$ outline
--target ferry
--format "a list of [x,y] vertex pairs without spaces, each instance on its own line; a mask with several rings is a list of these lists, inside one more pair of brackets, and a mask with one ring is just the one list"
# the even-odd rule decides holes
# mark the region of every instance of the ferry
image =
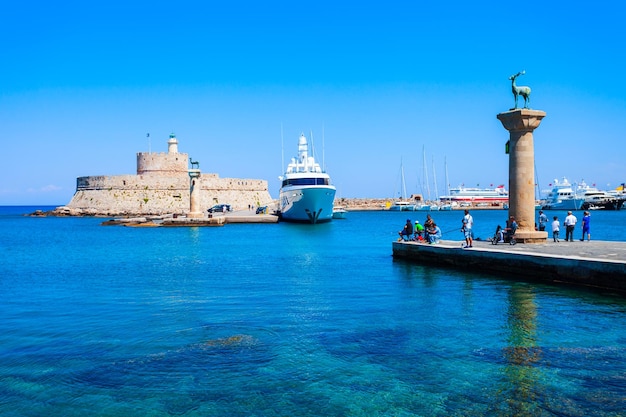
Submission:
[[330,177],[321,167],[309,153],[307,138],[301,133],[298,143],[298,158],[292,158],[283,176],[278,177],[282,182],[279,194],[279,215],[281,220],[295,222],[302,222],[314,224],[330,221],[333,217],[333,205],[336,189],[331,183]]
[[449,195],[439,197],[440,201],[445,203],[458,202],[472,202],[479,203],[483,202],[488,203],[508,203],[509,199],[508,191],[506,190],[504,185],[500,185],[495,188],[460,187],[452,188],[449,189]]

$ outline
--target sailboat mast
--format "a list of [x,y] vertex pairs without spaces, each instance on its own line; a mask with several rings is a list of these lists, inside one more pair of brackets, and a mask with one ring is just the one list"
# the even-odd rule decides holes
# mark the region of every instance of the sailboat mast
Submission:
[[405,200],[406,200],[406,188],[404,172],[402,161],[401,159],[401,175],[402,193],[402,199]]
[[448,174],[447,159],[448,158],[444,157],[445,176],[446,188],[446,194],[448,197],[449,199],[450,193],[449,181]]
[[425,147],[423,147],[423,157],[424,177],[424,181],[426,185],[427,190],[428,200],[431,200],[430,188],[427,170]]
[[435,200],[439,199],[438,198],[438,188],[436,178],[435,166],[434,157],[432,157],[433,174],[434,188],[435,196]]

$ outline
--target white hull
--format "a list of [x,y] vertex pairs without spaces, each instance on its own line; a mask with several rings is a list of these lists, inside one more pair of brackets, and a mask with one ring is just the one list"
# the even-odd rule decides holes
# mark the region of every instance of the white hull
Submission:
[[409,202],[403,201],[395,201],[389,208],[390,211],[414,211],[415,209],[414,205]]
[[466,188],[462,187],[450,189],[449,195],[440,197],[440,202],[475,202],[498,203],[508,202],[509,197],[508,193],[502,185],[494,189],[488,188],[483,189],[477,188]]
[[347,214],[347,210],[346,210],[342,207],[338,207],[338,206],[333,208],[333,212],[332,217],[334,219],[345,219]]
[[542,209],[547,210],[580,210],[585,200],[578,198],[568,199],[548,202],[542,206]]
[[280,211],[281,219],[285,221],[304,222],[315,224],[332,220],[333,216],[333,204],[336,191],[334,186],[287,186],[280,189]]

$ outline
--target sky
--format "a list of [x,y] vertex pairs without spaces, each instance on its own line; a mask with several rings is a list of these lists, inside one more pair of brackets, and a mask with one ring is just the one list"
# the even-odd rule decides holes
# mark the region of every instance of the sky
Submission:
[[333,179],[339,198],[395,198],[403,195],[401,171],[407,194],[444,195],[448,186],[487,187],[508,183],[508,155],[503,151],[509,135],[495,116],[515,105],[509,76],[523,70],[516,84],[532,87],[530,107],[548,114],[534,133],[536,180],[541,191],[560,178],[611,189],[626,181],[625,135],[626,95],[620,85],[626,63],[626,3],[619,1],[478,1],[304,2],[282,1],[79,1],[50,2],[26,1],[0,4],[0,128],[2,132],[0,171],[0,205],[63,205],[69,203],[75,191],[77,176],[135,174],[137,152],[166,152],[169,133],[176,133],[180,150],[199,162],[201,171],[225,177],[267,179],[271,196],[278,198],[279,178],[289,159],[297,154],[297,140],[302,132],[314,143],[316,157]]

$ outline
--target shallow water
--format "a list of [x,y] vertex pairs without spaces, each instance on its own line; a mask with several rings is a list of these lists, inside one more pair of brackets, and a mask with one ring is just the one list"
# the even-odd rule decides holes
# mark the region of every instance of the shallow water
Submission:
[[[82,415],[283,416],[448,416],[453,415],[622,416],[626,387],[626,300],[613,295],[513,280],[473,271],[439,269],[391,259],[391,243],[407,218],[423,220],[426,213],[350,212],[347,219],[315,226],[288,224],[231,225],[202,228],[133,228],[100,226],[101,218],[35,218],[19,216],[20,209],[4,208],[0,211],[0,295],[0,414],[4,416]],[[626,212],[592,212],[592,237],[605,240],[626,240],[624,225]],[[504,211],[473,211],[477,236],[487,238],[506,216]],[[459,212],[432,213],[447,239],[462,240]]]

